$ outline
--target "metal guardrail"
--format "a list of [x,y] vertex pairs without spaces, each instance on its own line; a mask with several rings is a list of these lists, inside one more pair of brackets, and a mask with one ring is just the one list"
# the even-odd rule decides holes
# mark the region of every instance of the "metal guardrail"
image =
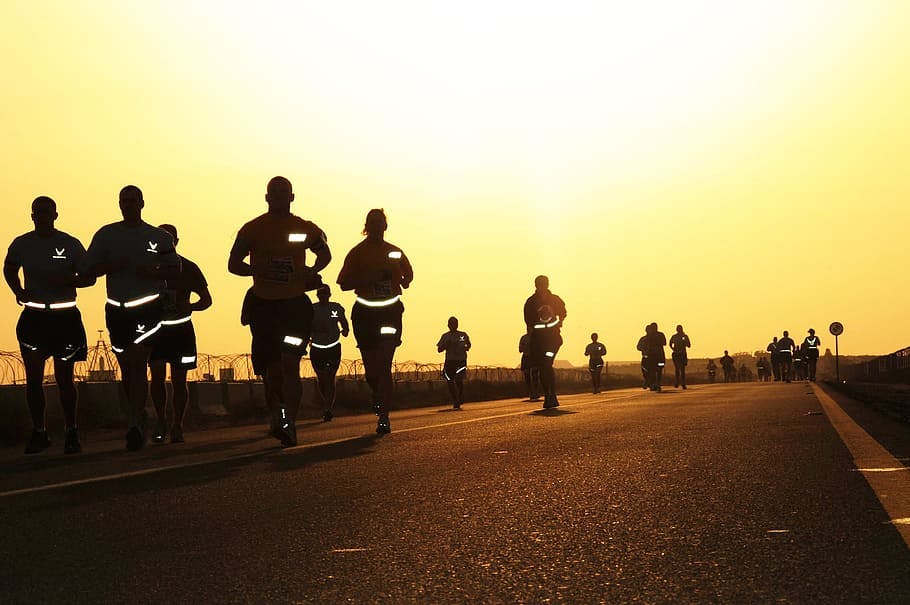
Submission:
[[881,356],[868,361],[851,365],[845,374],[849,379],[866,382],[901,383],[910,383],[910,346],[886,355]]

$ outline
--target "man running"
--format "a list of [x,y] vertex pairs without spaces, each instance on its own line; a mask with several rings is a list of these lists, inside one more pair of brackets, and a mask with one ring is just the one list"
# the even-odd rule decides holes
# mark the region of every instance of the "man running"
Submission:
[[720,363],[724,373],[724,383],[736,382],[736,378],[735,361],[733,357],[729,355],[728,351],[726,349],[722,358],[720,358]]
[[349,333],[349,326],[344,309],[338,302],[330,301],[331,291],[328,285],[322,285],[317,290],[317,301],[313,306],[313,321],[310,344],[310,360],[317,379],[317,386],[325,406],[323,421],[327,422],[333,419],[333,407],[336,396],[336,376],[341,360],[341,336],[347,337]]
[[[15,329],[26,373],[26,398],[32,420],[33,430],[25,450],[26,454],[40,453],[51,445],[46,426],[46,402],[43,385],[45,363],[48,357],[53,357],[55,379],[65,420],[64,452],[70,454],[82,452],[77,427],[77,393],[73,378],[74,362],[85,360],[87,355],[86,336],[80,313],[76,305],[76,287],[93,285],[94,278],[80,283],[76,272],[86,250],[79,240],[55,228],[55,222],[58,217],[55,200],[41,195],[32,202],[31,213],[34,230],[15,238],[8,250],[4,265],[4,277],[18,304],[24,307]],[[24,287],[19,275],[21,268],[24,279]]]
[[566,316],[565,304],[561,298],[550,291],[548,276],[540,275],[535,278],[535,292],[526,300],[523,310],[524,321],[530,332],[530,344],[532,363],[538,367],[542,386],[544,391],[544,410],[559,406],[556,394],[553,364],[558,350],[563,343],[560,330]]
[[448,318],[448,331],[442,334],[437,344],[437,349],[440,353],[445,352],[445,361],[443,369],[443,376],[447,383],[454,409],[459,410],[464,402],[463,392],[467,366],[467,353],[471,347],[471,342],[467,333],[458,330],[459,322],[455,316]]
[[804,357],[807,363],[808,375],[808,381],[816,382],[816,371],[821,341],[819,337],[815,335],[815,330],[811,328],[808,331],[809,335],[804,340],[802,346],[804,353]]
[[789,336],[788,331],[784,330],[782,338],[777,341],[778,364],[779,364],[781,380],[787,383],[791,383],[792,377],[792,370],[793,352],[796,346],[794,341]]
[[636,348],[641,354],[640,369],[642,376],[642,390],[649,390],[649,367],[647,346],[648,336],[651,329],[650,324],[645,326],[645,334],[639,338]]
[[166,279],[175,277],[180,268],[180,262],[170,234],[141,220],[144,201],[141,189],[129,184],[120,191],[119,204],[123,220],[103,227],[96,233],[83,260],[83,274],[88,278],[106,275],[107,302],[105,313],[112,349],[117,357],[121,372],[121,378],[128,400],[126,446],[129,451],[139,451],[146,443],[145,420],[145,408],[148,397],[147,368],[154,336],[160,329],[163,312],[162,295],[166,288]]
[[592,379],[593,393],[597,394],[601,392],[601,377],[604,366],[603,358],[607,352],[606,348],[602,343],[598,342],[598,333],[591,333],[591,341],[586,347],[584,352],[585,356],[589,357],[589,369]]
[[766,348],[770,355],[770,363],[775,383],[781,381],[780,366],[780,357],[778,353],[778,338],[775,336]]
[[648,326],[645,345],[647,350],[648,383],[651,391],[657,392],[661,392],[662,374],[666,360],[664,347],[666,346],[667,342],[665,335],[659,331],[657,322],[654,322]]
[[407,257],[399,247],[386,241],[383,237],[389,225],[383,209],[372,209],[367,214],[363,231],[365,239],[351,250],[346,257],[337,281],[343,291],[354,290],[357,298],[351,313],[354,335],[363,360],[365,376],[372,392],[374,410],[378,415],[377,434],[391,433],[389,416],[393,388],[392,365],[396,348],[401,344],[404,306],[401,300],[402,290],[408,288],[413,279],[413,269]]
[[[331,254],[325,233],[315,224],[291,213],[290,206],[295,198],[290,180],[277,175],[269,181],[265,197],[268,207],[267,212],[248,222],[239,230],[229,256],[228,271],[235,275],[253,278],[253,284],[245,296],[241,313],[241,323],[251,328],[251,360],[255,374],[262,376],[271,417],[271,434],[286,447],[297,445],[296,420],[302,394],[300,375],[300,361],[311,335],[313,306],[306,292],[321,285],[320,273],[330,262]],[[316,254],[313,266],[306,266],[307,250]]]
[[686,382],[686,368],[688,360],[687,354],[687,350],[691,345],[690,339],[683,329],[683,325],[677,325],[675,334],[670,338],[669,345],[671,349],[675,372],[675,386],[677,389],[681,385],[683,390],[687,389]]
[[[166,374],[169,363],[171,375],[173,414],[170,430],[172,443],[184,443],[183,426],[188,401],[187,372],[197,367],[196,337],[191,315],[209,308],[213,302],[205,277],[196,263],[178,254],[181,268],[177,274],[167,279],[163,299],[164,314],[160,330],[152,347],[149,365],[151,373],[150,392],[158,420],[151,440],[156,443],[163,443],[168,432]],[[171,235],[175,248],[179,240],[176,227],[170,224],[163,224],[158,227]],[[197,300],[190,304],[191,294],[196,294]]]

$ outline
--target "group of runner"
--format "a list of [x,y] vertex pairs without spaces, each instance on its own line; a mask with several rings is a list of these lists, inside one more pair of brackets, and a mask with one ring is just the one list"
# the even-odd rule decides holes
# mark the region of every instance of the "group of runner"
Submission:
[[[65,418],[65,453],[82,451],[76,419],[77,395],[73,379],[74,363],[87,360],[86,336],[76,299],[76,289],[93,285],[98,277],[106,276],[105,320],[126,395],[126,449],[140,450],[148,440],[145,407],[149,395],[148,372],[152,377],[151,395],[157,415],[152,441],[184,442],[183,425],[187,405],[186,372],[196,367],[196,344],[191,315],[213,304],[204,275],[196,264],[176,253],[177,229],[172,225],[151,226],[141,218],[145,203],[141,189],[131,184],[119,192],[122,220],[99,228],[87,250],[78,239],[55,228],[58,215],[55,200],[44,196],[34,199],[31,216],[35,229],[13,240],[4,263],[4,277],[23,310],[15,329],[26,371],[27,397],[33,428],[25,453],[37,453],[49,447],[43,380],[45,362],[52,357]],[[297,444],[295,424],[302,391],[298,365],[308,346],[322,397],[326,403],[325,420],[331,420],[335,389],[334,380],[341,357],[340,338],[350,331],[342,306],[330,301],[331,292],[319,275],[332,259],[325,234],[318,226],[289,212],[295,195],[287,178],[274,177],[266,187],[267,212],[242,226],[229,254],[228,272],[253,279],[241,308],[241,323],[249,326],[252,338],[251,359],[255,374],[262,376],[271,417],[270,433],[288,447]],[[379,434],[389,432],[392,357],[401,342],[403,305],[399,299],[414,277],[410,262],[401,249],[383,239],[388,223],[383,209],[372,209],[366,216],[363,241],[347,255],[337,281],[342,290],[353,290],[357,296],[351,316],[355,338],[362,354],[366,379],[371,387]],[[169,363],[173,388],[173,415],[168,417],[165,379]],[[317,303],[312,305],[307,292],[317,290]],[[306,264],[308,251],[315,256],[312,266]]]
[[[25,307],[15,328],[26,371],[27,397],[34,428],[25,453],[37,453],[49,447],[43,380],[45,361],[51,357],[66,422],[64,452],[82,451],[76,421],[77,395],[73,379],[73,364],[88,358],[85,332],[76,301],[76,289],[92,286],[101,275],[106,277],[105,319],[126,395],[127,450],[139,450],[147,443],[145,408],[149,394],[148,371],[157,421],[150,437],[155,442],[184,442],[183,425],[187,407],[186,372],[196,367],[196,341],[191,314],[210,308],[213,299],[200,267],[177,253],[178,231],[171,223],[154,227],[141,219],[145,202],[140,188],[129,184],[119,192],[121,220],[98,229],[87,250],[76,238],[55,228],[57,205],[50,197],[37,197],[31,205],[34,230],[16,238],[9,247],[3,274],[18,303]],[[240,322],[250,328],[252,369],[262,379],[270,415],[270,434],[286,446],[297,445],[296,422],[301,400],[300,362],[308,347],[327,421],[333,418],[335,379],[341,361],[341,339],[351,331],[343,306],[331,300],[331,289],[320,276],[332,259],[326,234],[315,224],[292,213],[293,189],[289,179],[277,176],[266,184],[267,212],[241,226],[229,254],[228,272],[253,279],[241,305]],[[400,247],[385,240],[388,220],[382,208],[368,211],[362,233],[365,238],[348,253],[336,281],[341,290],[356,294],[350,318],[381,434],[391,432],[392,361],[402,338],[404,306],[400,298],[414,278],[412,265]],[[548,276],[539,275],[522,311],[527,331],[520,340],[521,364],[531,401],[543,396],[545,409],[558,407],[553,362],[563,342],[560,331],[567,314],[564,301],[550,291]],[[464,404],[464,383],[471,340],[452,316],[436,347],[446,355],[443,372],[455,410]],[[660,392],[667,339],[653,322],[639,341],[644,388]],[[680,324],[670,340],[677,384],[686,390],[687,349],[692,345]],[[588,358],[594,393],[599,393],[606,349],[594,332],[584,352]],[[790,382],[790,358],[795,346],[786,333],[768,347],[781,379]],[[809,358],[809,377],[814,381],[819,340],[812,329],[804,345]],[[169,364],[174,412],[169,414],[165,381]],[[316,290],[316,304],[307,293]]]

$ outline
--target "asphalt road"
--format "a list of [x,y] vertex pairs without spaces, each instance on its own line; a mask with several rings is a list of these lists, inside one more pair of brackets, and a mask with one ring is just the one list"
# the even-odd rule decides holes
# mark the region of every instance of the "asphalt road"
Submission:
[[[0,603],[546,603],[910,603],[910,551],[807,384],[707,385],[657,394],[633,390],[561,397],[562,407],[545,413],[517,400],[467,404],[463,412],[429,409],[392,413],[392,434],[377,438],[372,415],[348,416],[329,423],[300,425],[301,448],[277,450],[260,427],[189,433],[186,446],[151,446],[138,454],[123,453],[121,441],[91,441],[80,458],[48,452],[39,459],[5,453],[0,463]],[[907,465],[910,442],[891,426],[891,452]]]

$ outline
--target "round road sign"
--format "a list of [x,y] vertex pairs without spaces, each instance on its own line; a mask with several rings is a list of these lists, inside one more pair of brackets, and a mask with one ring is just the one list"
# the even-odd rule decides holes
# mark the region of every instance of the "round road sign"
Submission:
[[844,325],[839,322],[832,322],[829,327],[830,334],[837,336],[841,335],[844,331]]

